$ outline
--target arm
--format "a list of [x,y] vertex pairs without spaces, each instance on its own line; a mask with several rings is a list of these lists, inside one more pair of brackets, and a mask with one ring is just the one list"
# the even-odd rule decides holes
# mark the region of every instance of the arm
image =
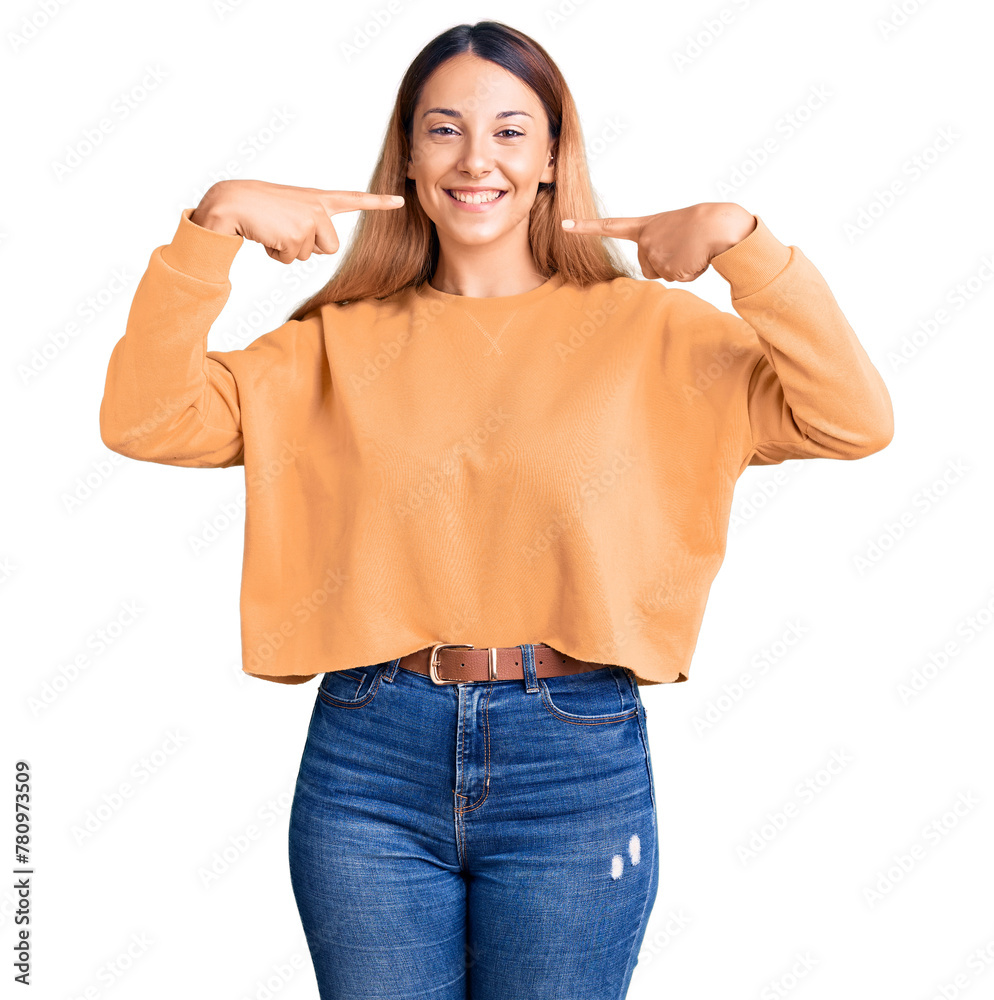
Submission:
[[112,350],[99,415],[101,439],[111,450],[135,459],[188,467],[223,467],[244,464],[238,388],[233,374],[214,352],[206,351],[207,334],[230,295],[229,268],[244,239],[240,236],[204,228],[190,221],[191,209],[185,209],[172,242],[155,249],[134,296],[124,334]]
[[757,216],[755,227],[737,243],[710,259],[712,265],[729,283],[736,316],[715,309],[725,336],[749,353],[748,382],[744,395],[753,447],[741,466],[777,464],[787,459],[814,458],[856,459],[883,449],[892,439],[895,425],[889,391],[855,335],[821,274],[798,248],[780,243]]

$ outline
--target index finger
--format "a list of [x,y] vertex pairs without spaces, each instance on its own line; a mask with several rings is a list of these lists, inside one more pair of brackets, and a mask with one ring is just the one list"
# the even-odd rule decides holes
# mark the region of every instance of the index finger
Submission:
[[329,215],[350,211],[363,210],[396,209],[404,204],[404,196],[396,195],[378,194],[362,191],[342,191],[333,190],[324,192],[321,196]]
[[[564,231],[575,233],[599,235],[633,240],[637,241],[638,234],[645,220],[643,217],[609,217],[611,218],[563,220]],[[565,223],[571,221],[574,225],[566,227]]]

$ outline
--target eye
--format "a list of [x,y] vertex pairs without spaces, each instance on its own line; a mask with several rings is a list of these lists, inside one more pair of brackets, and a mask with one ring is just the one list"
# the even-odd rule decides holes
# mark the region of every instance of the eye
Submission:
[[[448,126],[441,126],[429,130],[430,133],[443,134],[443,131],[451,134],[455,134],[455,130]],[[499,135],[508,133],[512,136],[521,136],[524,134],[516,130],[508,128],[496,133]]]

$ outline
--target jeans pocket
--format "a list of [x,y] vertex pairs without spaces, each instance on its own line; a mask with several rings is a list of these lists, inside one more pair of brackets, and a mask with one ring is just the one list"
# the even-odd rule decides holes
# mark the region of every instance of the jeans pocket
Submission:
[[347,708],[362,708],[369,704],[375,697],[380,687],[383,668],[389,665],[389,661],[385,663],[325,672],[318,688],[318,697],[326,704]]
[[621,666],[607,665],[598,669],[572,674],[538,678],[544,704],[552,715],[564,722],[583,725],[607,724],[635,718],[639,712],[640,702],[632,673]]

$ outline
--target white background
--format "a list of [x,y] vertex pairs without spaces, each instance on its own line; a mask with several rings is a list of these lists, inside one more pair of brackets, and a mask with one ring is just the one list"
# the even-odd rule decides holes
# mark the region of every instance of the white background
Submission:
[[[289,803],[317,681],[292,688],[241,675],[238,620],[244,470],[192,470],[126,460],[102,445],[97,420],[108,360],[152,250],[172,239],[183,208],[193,206],[229,160],[241,176],[321,188],[366,189],[401,74],[426,41],[453,24],[497,17],[535,37],[560,65],[580,109],[594,185],[608,215],[643,215],[707,201],[737,201],[818,266],[892,394],[897,432],[887,449],[857,462],[814,460],[746,470],[738,484],[725,562],[714,584],[688,683],[642,689],[650,728],[662,851],[660,887],[629,997],[931,998],[994,995],[992,678],[994,566],[990,511],[992,264],[990,6],[976,1],[882,3],[690,0],[677,4],[381,3],[340,5],[282,0],[54,3],[5,4],[2,82],[7,124],[0,245],[6,308],[2,403],[8,461],[0,551],[3,625],[4,870],[12,870],[14,761],[28,759],[33,775],[33,995],[55,997],[318,997],[285,862]],[[286,268],[247,242],[231,268],[232,294],[210,335],[211,349],[232,349],[281,324],[294,305],[326,282],[337,262],[321,256]],[[0,890],[4,981],[12,978],[12,874]],[[712,270],[686,288],[731,312],[727,282]],[[121,118],[121,95],[157,80]],[[200,876],[227,851],[228,868],[208,886]],[[105,117],[114,127],[87,151],[86,135]],[[196,554],[206,521],[222,524],[217,538]],[[343,247],[358,215],[335,217]],[[65,669],[82,652],[91,664],[68,681]],[[778,148],[759,165],[753,153],[772,137]],[[99,654],[90,645],[103,628],[115,637]],[[884,207],[880,194],[897,181],[904,189]],[[948,298],[960,284],[970,289],[961,307]],[[929,658],[955,644],[942,670]],[[134,794],[114,803],[123,782]]]

